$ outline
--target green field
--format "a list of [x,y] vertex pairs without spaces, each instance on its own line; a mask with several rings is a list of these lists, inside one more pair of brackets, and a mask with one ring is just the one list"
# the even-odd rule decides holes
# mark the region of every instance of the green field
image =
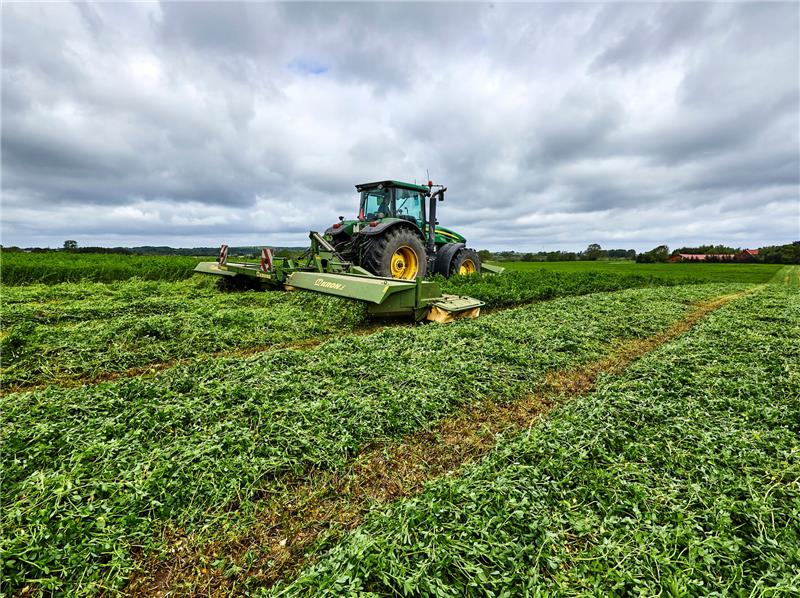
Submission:
[[110,282],[135,278],[146,280],[180,280],[192,277],[195,265],[210,258],[202,258],[175,256],[164,256],[49,252],[41,253],[9,252],[0,252],[0,268],[3,286],[22,285],[40,283],[48,284],[85,281],[98,282]]
[[642,275],[674,280],[701,280],[709,282],[741,282],[760,283],[769,281],[783,266],[779,264],[715,263],[667,263],[641,264],[628,260],[608,261],[537,262],[497,262],[508,270],[525,272],[541,270],[553,272],[573,273],[586,272]]
[[55,285],[32,285],[5,289],[1,342],[3,360],[0,377],[4,386],[19,387],[93,380],[191,358],[203,358],[221,352],[296,343],[352,330],[365,323],[365,306],[331,296],[277,292],[220,293],[214,279],[197,275],[193,279],[178,282],[128,281],[110,283],[67,283]]
[[567,405],[524,434],[501,440],[493,453],[457,478],[434,482],[422,494],[376,511],[356,532],[344,539],[283,592],[287,595],[348,595],[354,593],[448,595],[594,594],[679,595],[796,595],[800,588],[800,410],[800,294],[779,287],[728,304],[688,334],[651,353],[618,378],[603,381],[595,393]]
[[[155,256],[50,252],[44,253],[2,252],[0,256],[0,269],[4,286],[23,285],[39,283],[49,284],[84,281],[99,282],[110,282],[132,279],[170,281],[190,278],[197,262],[213,260],[208,257]],[[594,261],[552,262],[498,262],[497,264],[513,271],[535,271],[544,270],[550,272],[620,274],[686,281],[729,282],[766,282],[783,266],[775,264],[705,264],[677,263],[639,264],[630,260],[608,261]]]
[[[443,326],[368,320],[361,305],[310,293],[255,292],[219,293],[211,279],[93,282],[42,284],[3,287],[2,350],[3,473],[0,548],[5,592],[146,595],[218,593],[430,595],[617,594],[792,593],[800,564],[800,448],[797,443],[800,396],[800,267],[595,262],[593,269],[569,270],[575,263],[547,264],[497,277],[449,279],[443,290],[481,298],[491,307],[479,318]],[[447,456],[445,429],[456,420],[464,438],[476,435],[484,449],[451,454],[443,471],[430,468],[423,455],[403,448],[421,443]],[[535,417],[508,416],[510,427],[496,427],[497,415],[482,421],[479,414],[489,408],[508,413],[538,397]],[[380,473],[372,465],[391,453],[400,461]],[[396,492],[401,474],[416,480],[410,491]]]

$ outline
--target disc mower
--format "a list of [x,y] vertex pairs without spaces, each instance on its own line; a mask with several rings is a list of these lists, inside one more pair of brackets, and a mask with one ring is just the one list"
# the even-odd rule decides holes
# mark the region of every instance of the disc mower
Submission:
[[430,183],[426,186],[389,180],[356,185],[360,198],[358,217],[350,220],[342,217],[322,234],[313,231],[309,234],[310,248],[298,259],[274,257],[269,248],[263,248],[260,263],[228,261],[228,246],[223,245],[217,262],[199,263],[195,271],[221,276],[223,288],[238,289],[272,287],[290,290],[303,289],[368,302],[370,314],[378,316],[410,315],[417,321],[425,319],[443,322],[462,317],[477,317],[484,302],[468,297],[441,294],[438,282],[423,279],[427,274],[454,275],[480,275],[484,273],[501,273],[504,269],[481,263],[477,251],[466,247],[466,239],[452,230],[439,226],[436,217],[436,203],[443,200],[447,188]]

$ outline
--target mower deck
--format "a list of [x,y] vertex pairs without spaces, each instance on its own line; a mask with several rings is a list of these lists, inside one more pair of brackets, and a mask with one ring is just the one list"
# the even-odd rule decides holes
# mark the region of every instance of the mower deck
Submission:
[[377,317],[410,316],[416,321],[427,320],[442,322],[449,322],[456,319],[477,317],[484,303],[474,298],[442,294],[438,282],[421,280],[402,280],[375,276],[363,269],[338,259],[335,254],[317,244],[317,233],[311,233],[312,250],[308,259],[301,263],[285,258],[274,259],[268,249],[263,250],[261,263],[231,262],[227,261],[227,247],[223,246],[218,262],[203,262],[196,265],[195,272],[233,278],[243,278],[256,285],[291,290],[299,289],[332,295],[367,302],[369,314]]

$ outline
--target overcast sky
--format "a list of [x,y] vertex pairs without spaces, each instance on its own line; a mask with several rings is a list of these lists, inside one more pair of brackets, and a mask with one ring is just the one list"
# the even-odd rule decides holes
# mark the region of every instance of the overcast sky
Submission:
[[466,236],[475,248],[532,250],[584,248],[588,243],[636,249],[715,242],[751,247],[800,239],[800,16],[797,3],[773,4],[229,4],[172,2],[168,3],[3,4],[2,15],[2,243],[59,246],[67,238],[84,245],[305,245],[309,228],[320,229],[357,212],[356,183],[387,178],[424,182],[427,174],[450,189],[438,219]]

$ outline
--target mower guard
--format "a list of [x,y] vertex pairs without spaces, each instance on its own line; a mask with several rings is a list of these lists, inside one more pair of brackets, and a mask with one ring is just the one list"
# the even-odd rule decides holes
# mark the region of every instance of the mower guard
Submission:
[[495,274],[501,274],[505,271],[505,267],[497,266],[485,263],[481,263],[481,270],[488,273]]
[[196,272],[231,277],[236,276],[236,273],[220,267],[220,265],[216,262],[199,262],[194,270]]

